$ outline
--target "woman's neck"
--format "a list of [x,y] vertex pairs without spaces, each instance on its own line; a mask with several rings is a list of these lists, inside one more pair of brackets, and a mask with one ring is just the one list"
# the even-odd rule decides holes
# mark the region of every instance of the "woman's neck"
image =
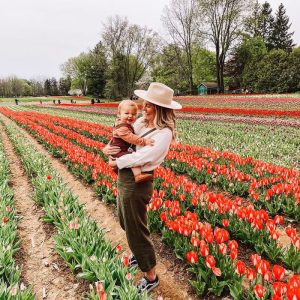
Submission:
[[154,127],[154,122],[148,122],[146,127],[149,128],[154,128],[155,126]]

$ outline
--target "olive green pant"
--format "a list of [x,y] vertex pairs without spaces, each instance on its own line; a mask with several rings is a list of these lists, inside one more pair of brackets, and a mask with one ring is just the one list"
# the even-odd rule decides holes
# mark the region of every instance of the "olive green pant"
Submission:
[[150,233],[147,227],[147,208],[146,206],[149,202],[151,198],[153,190],[153,182],[151,181],[143,182],[136,184],[131,169],[123,169],[118,171],[118,195],[117,206],[120,225],[125,230],[128,243],[131,250],[137,261],[140,268],[143,272],[147,272],[153,268],[156,264],[156,259],[153,244],[150,238]]

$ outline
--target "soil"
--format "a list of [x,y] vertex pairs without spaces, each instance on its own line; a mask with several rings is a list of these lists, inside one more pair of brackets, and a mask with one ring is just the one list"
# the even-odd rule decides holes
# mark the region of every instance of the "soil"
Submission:
[[[15,194],[17,209],[23,217],[24,222],[20,223],[20,235],[22,239],[22,248],[19,256],[23,258],[23,267],[24,281],[29,283],[34,284],[34,290],[39,296],[44,286],[48,292],[48,299],[78,299],[82,296],[80,283],[77,282],[75,287],[74,278],[65,269],[60,267],[64,264],[59,259],[53,252],[53,244],[49,236],[39,220],[42,215],[42,211],[34,206],[30,196],[31,194],[31,188],[24,174],[18,159],[13,152],[12,147],[8,141],[7,137],[5,137],[5,146],[11,148],[6,150],[11,157],[10,162],[16,174],[13,174],[15,188],[20,189],[19,195]],[[50,161],[73,193],[77,196],[79,201],[84,204],[87,212],[97,223],[100,228],[104,229],[106,238],[114,245],[121,244],[129,255],[128,246],[125,234],[119,225],[115,212],[115,207],[107,205],[101,202],[91,187],[84,184],[70,173],[65,165],[57,159],[53,158],[37,141],[24,130],[19,128],[37,149],[41,153]],[[187,280],[188,276],[183,266],[179,264],[174,255],[166,255],[164,246],[159,242],[159,238],[154,236],[155,245],[157,250],[157,270],[160,280],[160,285],[150,295],[155,299],[160,295],[165,300],[177,300],[185,299],[189,300],[200,299],[218,299],[214,297],[199,298],[193,293]],[[20,176],[24,176],[24,182],[26,181],[27,185],[21,188],[20,180]],[[12,121],[2,115],[1,118],[5,123],[11,123]],[[30,202],[26,207],[21,208],[22,202]],[[35,248],[32,248],[31,242],[32,236],[35,243]],[[49,263],[50,267],[45,267],[44,262],[46,259]],[[54,263],[59,266],[59,271],[52,267]],[[137,279],[141,277],[142,273],[137,274]],[[64,270],[65,274],[58,276]],[[65,291],[66,287],[72,288]],[[54,298],[59,294],[59,298]],[[66,292],[64,296],[61,293]]]
[[10,166],[11,177],[10,185],[14,193],[14,205],[17,212],[17,216],[21,219],[18,223],[18,236],[21,241],[21,246],[15,257],[17,265],[22,268],[22,275],[21,280],[26,286],[31,285],[37,299],[47,299],[51,300],[66,299],[79,299],[83,297],[88,285],[83,282],[79,282],[69,270],[59,255],[54,252],[54,243],[51,237],[54,232],[53,226],[48,224],[44,224],[41,220],[44,214],[42,208],[36,206],[32,199],[33,190],[23,169],[20,161],[13,149],[13,147],[2,125],[0,123],[0,136],[3,141],[5,150]]

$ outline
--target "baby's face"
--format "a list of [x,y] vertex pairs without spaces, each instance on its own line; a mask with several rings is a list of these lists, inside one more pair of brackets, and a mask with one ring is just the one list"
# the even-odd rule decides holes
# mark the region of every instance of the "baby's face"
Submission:
[[121,110],[120,113],[120,117],[121,121],[125,123],[130,124],[134,123],[137,117],[137,110],[134,106],[128,105],[124,105]]

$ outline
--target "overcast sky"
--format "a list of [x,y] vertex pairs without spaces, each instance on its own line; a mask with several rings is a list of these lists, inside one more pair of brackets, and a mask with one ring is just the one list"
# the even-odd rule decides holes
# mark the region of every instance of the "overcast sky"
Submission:
[[[101,37],[102,23],[106,21],[108,17],[116,15],[127,16],[129,22],[149,27],[163,35],[164,31],[161,20],[163,9],[171,0],[48,0],[0,0],[0,77],[11,75],[25,78],[52,77],[58,78],[62,75],[60,71],[60,66],[71,57],[93,48]],[[275,12],[279,4],[283,2],[292,23],[292,30],[295,31],[294,40],[300,46],[300,20],[299,16],[300,6],[300,1],[294,0],[268,0]]]

